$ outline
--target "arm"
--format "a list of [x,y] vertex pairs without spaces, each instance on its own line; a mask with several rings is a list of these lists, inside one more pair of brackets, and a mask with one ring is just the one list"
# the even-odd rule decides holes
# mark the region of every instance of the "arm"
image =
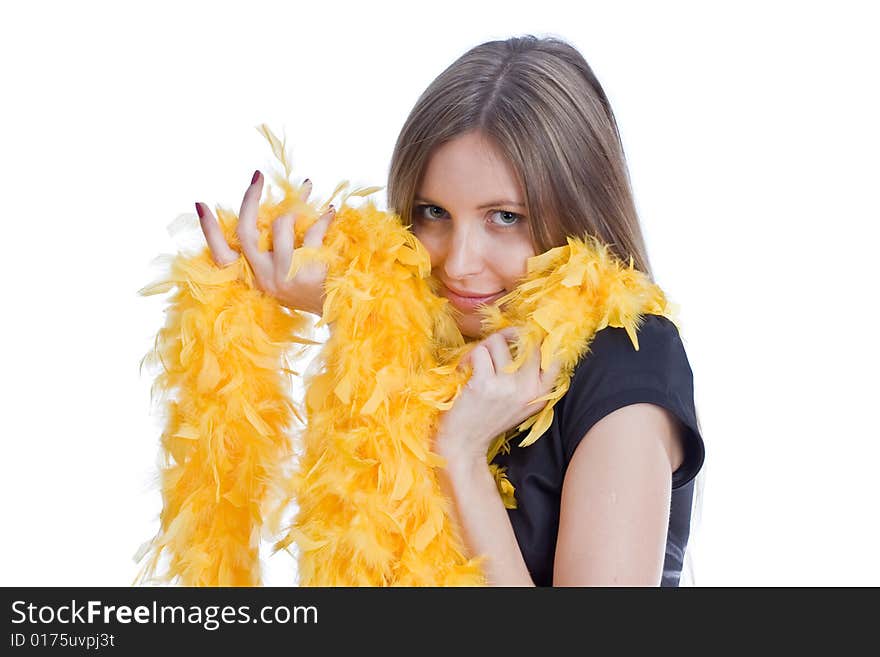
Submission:
[[539,410],[532,402],[550,391],[562,366],[558,361],[544,371],[540,370],[540,352],[537,346],[517,372],[505,372],[512,359],[506,339],[511,335],[505,329],[490,336],[468,354],[474,369],[469,380],[451,408],[443,414],[434,443],[435,452],[446,460],[446,468],[440,470],[440,484],[453,503],[453,512],[469,557],[486,556],[483,569],[491,586],[535,586],[520,549],[508,515],[487,462],[487,454],[493,439],[505,430],[516,426]]
[[455,510],[455,519],[470,557],[484,554],[487,558],[484,568],[490,586],[534,586],[517,541],[507,512],[485,458],[479,459],[458,459],[447,457],[447,467],[441,471],[441,485],[445,494],[452,499]]
[[671,500],[671,474],[683,461],[682,433],[678,420],[664,408],[653,404],[641,403],[623,407],[606,416],[590,429],[576,448],[564,479],[554,570],[554,586],[658,586],[662,576]]

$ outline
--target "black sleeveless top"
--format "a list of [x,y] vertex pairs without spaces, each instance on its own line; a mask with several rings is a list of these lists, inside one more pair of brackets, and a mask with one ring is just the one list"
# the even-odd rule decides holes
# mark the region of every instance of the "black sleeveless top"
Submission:
[[593,425],[613,411],[634,403],[652,403],[668,409],[683,423],[685,456],[682,464],[672,475],[671,508],[661,586],[678,586],[689,534],[695,478],[704,461],[704,444],[698,428],[694,403],[692,371],[675,324],[663,316],[647,315],[638,333],[639,351],[635,350],[625,329],[608,327],[597,332],[587,353],[576,366],[569,389],[554,407],[554,418],[548,430],[533,444],[522,448],[517,445],[521,437],[516,435],[510,442],[510,454],[499,453],[492,462],[506,467],[507,476],[514,487],[518,507],[508,512],[518,543],[536,586],[552,586],[554,558],[559,521],[562,485],[567,467],[579,442]]

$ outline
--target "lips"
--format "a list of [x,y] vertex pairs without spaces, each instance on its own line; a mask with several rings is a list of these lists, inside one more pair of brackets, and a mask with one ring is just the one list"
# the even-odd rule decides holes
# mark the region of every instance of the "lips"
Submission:
[[456,291],[444,285],[446,292],[446,297],[457,307],[462,310],[471,310],[482,304],[490,304],[505,295],[504,290],[488,295],[481,295],[477,293],[470,292]]

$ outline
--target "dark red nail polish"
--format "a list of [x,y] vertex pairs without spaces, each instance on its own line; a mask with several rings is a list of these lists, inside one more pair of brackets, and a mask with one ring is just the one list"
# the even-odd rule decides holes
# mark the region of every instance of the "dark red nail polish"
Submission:
[[308,178],[306,178],[303,183],[303,184],[311,182],[310,181],[310,179]]
[[252,178],[251,185],[255,184],[258,180],[260,176],[260,171],[256,170],[254,173]]
[[204,218],[204,211],[201,206],[201,204],[197,202],[195,205],[197,213],[200,219]]

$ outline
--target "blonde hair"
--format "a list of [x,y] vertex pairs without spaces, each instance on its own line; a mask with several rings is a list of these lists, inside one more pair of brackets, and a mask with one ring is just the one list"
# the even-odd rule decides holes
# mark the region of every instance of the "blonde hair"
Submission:
[[537,254],[566,243],[566,236],[592,235],[604,243],[625,263],[632,257],[633,265],[653,279],[632,193],[625,156],[616,121],[605,93],[582,54],[561,39],[528,35],[484,43],[469,50],[440,74],[420,96],[400,132],[391,159],[387,189],[388,207],[410,225],[416,191],[432,152],[438,146],[466,132],[475,131],[492,140],[513,167],[525,196],[532,242]]

